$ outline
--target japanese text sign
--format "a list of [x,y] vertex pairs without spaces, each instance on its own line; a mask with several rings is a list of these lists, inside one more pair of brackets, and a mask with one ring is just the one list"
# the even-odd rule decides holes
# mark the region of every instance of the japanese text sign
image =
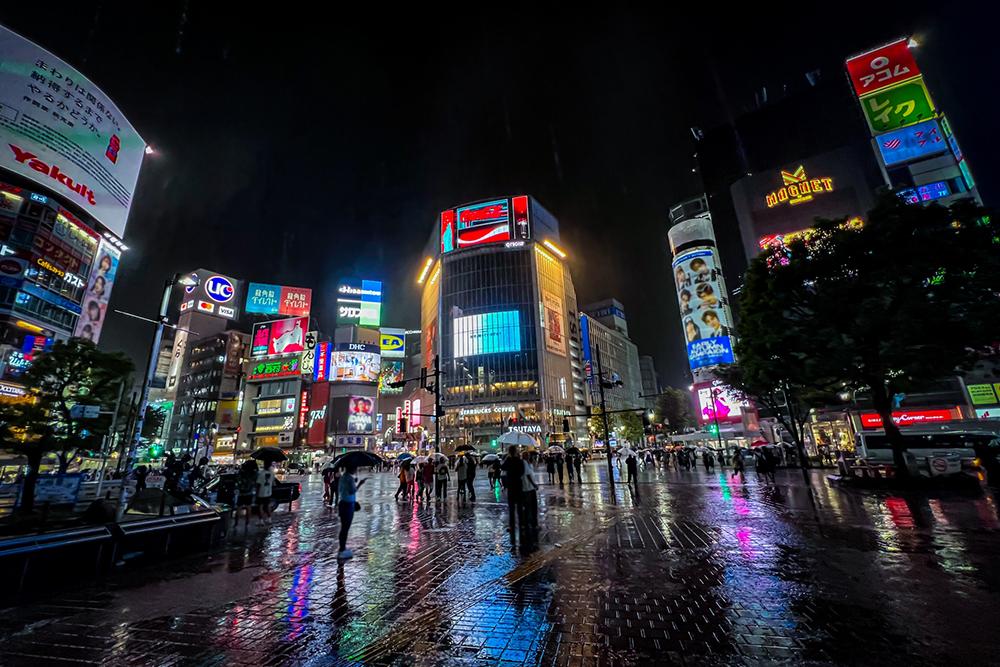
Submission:
[[929,120],[914,125],[877,136],[875,140],[886,167],[947,151],[948,146],[937,120]]
[[917,76],[920,72],[906,40],[902,39],[866,53],[848,59],[846,65],[850,79],[858,96],[862,96]]
[[921,76],[917,78],[863,97],[860,101],[868,123],[873,133],[879,133],[915,124],[934,117],[934,106]]

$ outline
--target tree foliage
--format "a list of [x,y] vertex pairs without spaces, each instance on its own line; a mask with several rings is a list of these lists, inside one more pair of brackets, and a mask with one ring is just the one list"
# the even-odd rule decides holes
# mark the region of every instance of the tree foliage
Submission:
[[682,390],[672,387],[667,387],[657,399],[655,413],[657,418],[666,425],[667,431],[672,434],[678,434],[686,432],[689,428],[694,428],[697,424],[691,401],[690,395]]
[[133,370],[132,362],[122,354],[100,352],[92,342],[76,338],[55,343],[51,350],[39,356],[25,373],[23,380],[30,390],[30,400],[0,405],[1,439],[4,447],[23,455],[28,459],[29,472],[25,480],[22,509],[32,509],[34,486],[41,461],[45,454],[55,452],[59,459],[59,471],[64,472],[82,449],[99,449],[103,437],[111,429],[111,415],[102,415],[98,418],[84,419],[72,414],[74,405],[96,405],[103,411],[113,410],[123,382]]
[[892,194],[883,196],[864,222],[841,220],[818,220],[814,229],[784,246],[773,248],[755,259],[748,270],[739,303],[741,318],[736,352],[740,367],[722,372],[723,377],[762,404],[776,404],[776,391],[789,394],[790,424],[803,421],[807,406],[828,400],[834,392],[846,390],[869,393],[893,447],[897,469],[904,475],[902,436],[891,418],[894,394],[919,390],[973,363],[995,339],[1000,317],[1000,245],[997,233],[982,210],[963,200],[950,207],[908,205]]
[[619,432],[624,440],[635,445],[642,443],[644,436],[643,422],[640,416],[633,412],[624,412],[617,415],[618,428]]

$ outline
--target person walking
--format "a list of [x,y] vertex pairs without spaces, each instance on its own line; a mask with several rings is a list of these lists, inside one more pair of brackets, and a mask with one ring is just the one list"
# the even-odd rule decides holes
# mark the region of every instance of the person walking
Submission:
[[565,461],[566,469],[567,473],[568,483],[572,484],[574,480],[574,471],[573,460],[572,455],[567,454],[565,457]]
[[360,505],[356,499],[357,490],[368,480],[362,480],[355,482],[357,467],[349,464],[339,482],[338,494],[339,500],[337,507],[340,522],[338,559],[345,560],[350,558],[354,555],[346,546],[349,531],[356,511],[360,509]]
[[710,449],[706,449],[703,454],[703,464],[706,472],[711,472],[714,468],[714,455]]
[[630,454],[626,459],[627,480],[627,484],[637,484],[638,466],[638,461],[634,455]]
[[149,469],[144,465],[139,465],[134,474],[136,483],[135,492],[137,494],[146,489],[146,479],[149,473]]
[[[534,476],[534,468],[529,459],[528,461],[524,461],[524,472],[522,476],[522,497],[521,501],[522,511],[522,528],[534,530],[538,528],[538,485]],[[523,456],[527,459],[528,455],[527,453]]]
[[556,455],[556,466],[558,477],[560,487],[563,485],[563,473],[564,461],[561,455]]
[[260,526],[271,523],[271,515],[272,511],[271,504],[275,475],[271,468],[273,462],[269,460],[264,462],[264,468],[257,473],[256,496],[259,515],[258,524]]
[[731,478],[735,478],[739,474],[742,483],[745,483],[745,463],[743,457],[741,448],[737,447],[733,455],[732,466],[733,470]]
[[444,500],[447,496],[447,487],[450,476],[447,459],[440,459],[435,472],[435,496],[437,500]]
[[548,477],[548,484],[554,484],[555,479],[555,475],[556,465],[554,456],[548,455],[546,458],[546,469]]
[[474,482],[476,474],[476,462],[471,458],[467,461],[466,484],[469,500],[474,501],[476,499],[474,487]]
[[333,492],[334,470],[332,466],[328,466],[322,470],[322,478],[324,486],[323,501],[325,505],[333,505]]
[[457,497],[466,497],[466,489],[467,471],[468,463],[465,455],[459,455],[455,468],[457,483]]
[[432,491],[434,484],[435,471],[433,462],[430,460],[422,462],[420,472],[424,487],[425,499],[429,502],[431,499]]
[[580,453],[576,453],[572,459],[572,465],[575,467],[576,471],[577,482],[578,484],[582,483],[582,456]]
[[510,537],[512,542],[516,542],[517,530],[519,525],[523,526],[523,505],[522,501],[525,465],[518,453],[516,445],[510,445],[507,455],[501,467],[502,472],[501,481],[507,493],[507,499]]
[[398,474],[398,478],[399,484],[397,490],[394,495],[394,499],[398,501],[400,494],[402,494],[404,503],[408,499],[409,485],[407,475],[407,465],[405,461],[400,466]]
[[423,473],[424,467],[424,463],[419,463],[414,470],[417,485],[416,496],[416,500],[423,500],[426,489],[426,481]]

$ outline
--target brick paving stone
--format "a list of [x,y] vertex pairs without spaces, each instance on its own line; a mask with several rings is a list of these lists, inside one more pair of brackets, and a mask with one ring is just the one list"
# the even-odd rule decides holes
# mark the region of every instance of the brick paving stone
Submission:
[[991,494],[972,496],[874,494],[828,487],[819,475],[809,490],[796,472],[780,475],[777,487],[734,483],[723,474],[645,471],[637,494],[619,486],[617,503],[609,503],[602,464],[585,467],[586,484],[542,487],[539,545],[528,549],[512,547],[506,533],[506,503],[479,478],[479,502],[403,503],[393,502],[394,478],[382,473],[364,488],[351,539],[356,558],[344,564],[335,560],[337,517],[319,503],[319,478],[304,479],[304,497],[291,512],[278,512],[272,527],[241,532],[217,552],[142,567],[6,609],[0,616],[0,664],[209,665],[493,665],[802,664],[855,663],[921,665],[956,660],[982,665],[992,660],[991,630],[1000,620],[1000,570],[994,566],[1000,535],[997,502]]

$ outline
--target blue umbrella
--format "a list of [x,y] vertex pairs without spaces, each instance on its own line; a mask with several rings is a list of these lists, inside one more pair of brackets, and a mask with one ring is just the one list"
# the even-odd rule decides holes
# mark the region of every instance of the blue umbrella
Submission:
[[412,454],[408,452],[403,452],[397,456],[397,460],[399,461],[403,461],[414,458],[413,454]]

